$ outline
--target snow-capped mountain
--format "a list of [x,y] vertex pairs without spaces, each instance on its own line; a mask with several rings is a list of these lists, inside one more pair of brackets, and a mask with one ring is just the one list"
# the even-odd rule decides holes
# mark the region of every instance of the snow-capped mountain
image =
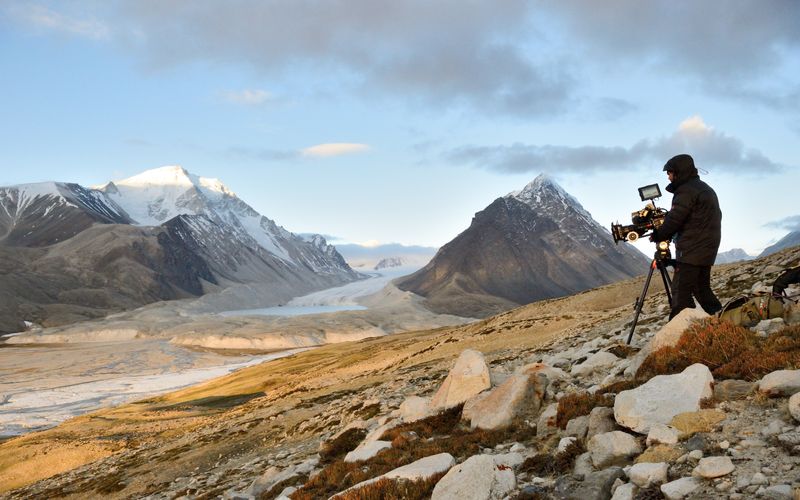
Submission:
[[[59,325],[157,301],[188,297],[225,289],[227,300],[235,300],[240,305],[259,307],[362,278],[322,236],[299,237],[260,214],[217,180],[198,177],[179,167],[163,167],[97,188],[86,188],[76,184],[49,182],[0,188],[0,332],[13,331],[25,321]],[[233,293],[232,287],[247,286],[243,294]]]
[[443,247],[426,267],[397,283],[400,288],[426,297],[426,303],[432,310],[466,316],[480,317],[533,301],[565,295],[645,273],[648,267],[648,260],[641,252],[627,245],[615,245],[608,230],[595,221],[577,200],[546,175],[540,175],[524,188],[497,199],[485,209],[475,215],[469,228]]
[[[194,231],[197,242],[202,241],[204,232],[209,234],[223,232],[229,237],[235,238],[237,244],[245,246],[260,256],[281,259],[286,265],[306,268],[316,273],[333,274],[345,273],[355,275],[335,250],[320,236],[307,240],[290,232],[279,226],[272,220],[260,214],[239,198],[221,182],[217,179],[199,177],[190,173],[180,166],[168,166],[147,171],[130,178],[109,183],[98,189],[130,216],[134,224],[146,226],[160,225],[178,216],[194,216],[185,229]],[[208,248],[212,253],[220,249]]]
[[741,248],[736,248],[723,252],[719,252],[715,260],[715,265],[724,264],[742,261],[751,260],[755,258],[755,257],[748,254]]
[[0,188],[0,237],[8,244],[23,246],[44,246],[70,238],[95,223],[131,223],[130,219],[125,212],[102,193],[71,183],[42,182]]

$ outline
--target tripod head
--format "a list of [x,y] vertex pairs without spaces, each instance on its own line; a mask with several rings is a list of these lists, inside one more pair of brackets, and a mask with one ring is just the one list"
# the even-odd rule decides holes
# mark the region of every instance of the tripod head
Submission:
[[656,250],[654,255],[654,259],[657,263],[661,263],[664,265],[672,265],[673,262],[670,249],[670,241],[660,241],[656,243]]

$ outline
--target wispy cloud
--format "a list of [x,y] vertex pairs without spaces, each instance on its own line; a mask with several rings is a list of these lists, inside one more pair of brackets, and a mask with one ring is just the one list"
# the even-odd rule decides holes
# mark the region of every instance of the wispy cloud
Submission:
[[67,15],[42,5],[30,4],[13,4],[3,9],[13,17],[24,24],[38,29],[98,40],[108,39],[110,35],[110,29],[107,24],[95,19],[84,19]]
[[365,144],[353,143],[326,143],[309,147],[302,150],[301,152],[303,156],[316,157],[331,157],[364,152],[368,150],[369,146]]
[[272,94],[264,90],[258,89],[244,89],[246,90],[230,91],[226,91],[222,92],[222,96],[226,101],[238,104],[250,106],[258,106],[266,103],[274,98]]
[[707,125],[700,116],[693,116],[683,121],[672,135],[656,139],[642,139],[629,147],[615,146],[579,146],[535,145],[516,143],[509,146],[466,146],[447,152],[444,157],[453,164],[465,164],[505,173],[519,173],[557,170],[561,172],[616,171],[636,168],[647,162],[664,162],[675,154],[687,152],[693,155],[699,168],[718,168],[725,171],[775,173],[783,170],[783,165],[776,163],[757,150],[746,147],[740,139],[722,133]]
[[790,231],[800,231],[800,215],[792,215],[794,216],[789,216],[782,219],[770,222],[764,225],[767,227],[778,229],[782,229]]

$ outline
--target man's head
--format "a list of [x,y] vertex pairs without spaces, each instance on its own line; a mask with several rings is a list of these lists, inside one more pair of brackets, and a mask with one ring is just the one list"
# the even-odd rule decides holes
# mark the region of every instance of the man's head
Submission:
[[687,154],[680,154],[673,157],[664,165],[663,170],[667,172],[670,182],[674,183],[689,179],[698,175],[698,172],[694,164],[693,158]]

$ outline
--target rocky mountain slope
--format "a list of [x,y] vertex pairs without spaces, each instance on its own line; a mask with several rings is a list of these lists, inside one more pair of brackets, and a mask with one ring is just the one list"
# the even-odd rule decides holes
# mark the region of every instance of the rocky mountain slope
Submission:
[[541,175],[523,189],[496,200],[473,218],[470,227],[440,249],[432,261],[421,270],[396,284],[400,288],[427,297],[426,305],[435,311],[470,317],[481,317],[537,300],[562,296],[645,273],[649,262],[642,253],[627,245],[615,245],[608,231],[595,221],[579,203],[548,177]]
[[0,188],[0,261],[4,271],[0,276],[0,333],[21,331],[26,321],[50,327],[98,317],[157,301],[193,297],[239,284],[258,284],[270,289],[264,296],[279,301],[360,278],[320,235],[302,239],[257,213],[217,180],[196,177],[180,167],[163,167],[93,190],[74,184],[49,182]]
[[792,247],[800,244],[800,231],[792,231],[787,234],[774,244],[764,249],[764,251],[758,257],[763,257],[779,251],[783,249]]
[[755,257],[746,253],[743,249],[739,248],[735,248],[724,252],[719,252],[715,260],[715,265],[724,264],[742,261],[749,260],[753,259]]
[[[156,498],[327,498],[370,478],[384,477],[368,486],[376,499],[391,491],[398,498],[532,498],[570,498],[579,499],[640,498],[789,498],[800,485],[799,431],[800,401],[787,396],[800,386],[796,372],[736,381],[712,374],[705,365],[693,365],[682,374],[636,380],[631,374],[655,341],[684,330],[676,323],[664,330],[668,308],[664,292],[652,287],[631,346],[623,345],[632,316],[631,303],[643,285],[640,277],[562,298],[537,302],[469,325],[395,335],[323,347],[247,369],[189,389],[76,418],[56,428],[0,443],[0,490],[5,498],[55,497]],[[713,268],[712,285],[723,300],[747,291],[764,289],[785,266],[800,262],[800,247],[757,260]],[[759,325],[757,338],[780,337],[784,351],[799,354],[790,338],[782,336],[778,319]],[[365,498],[353,490],[336,498]],[[800,320],[797,310],[788,314],[787,321]],[[649,411],[637,410],[637,400]]]

